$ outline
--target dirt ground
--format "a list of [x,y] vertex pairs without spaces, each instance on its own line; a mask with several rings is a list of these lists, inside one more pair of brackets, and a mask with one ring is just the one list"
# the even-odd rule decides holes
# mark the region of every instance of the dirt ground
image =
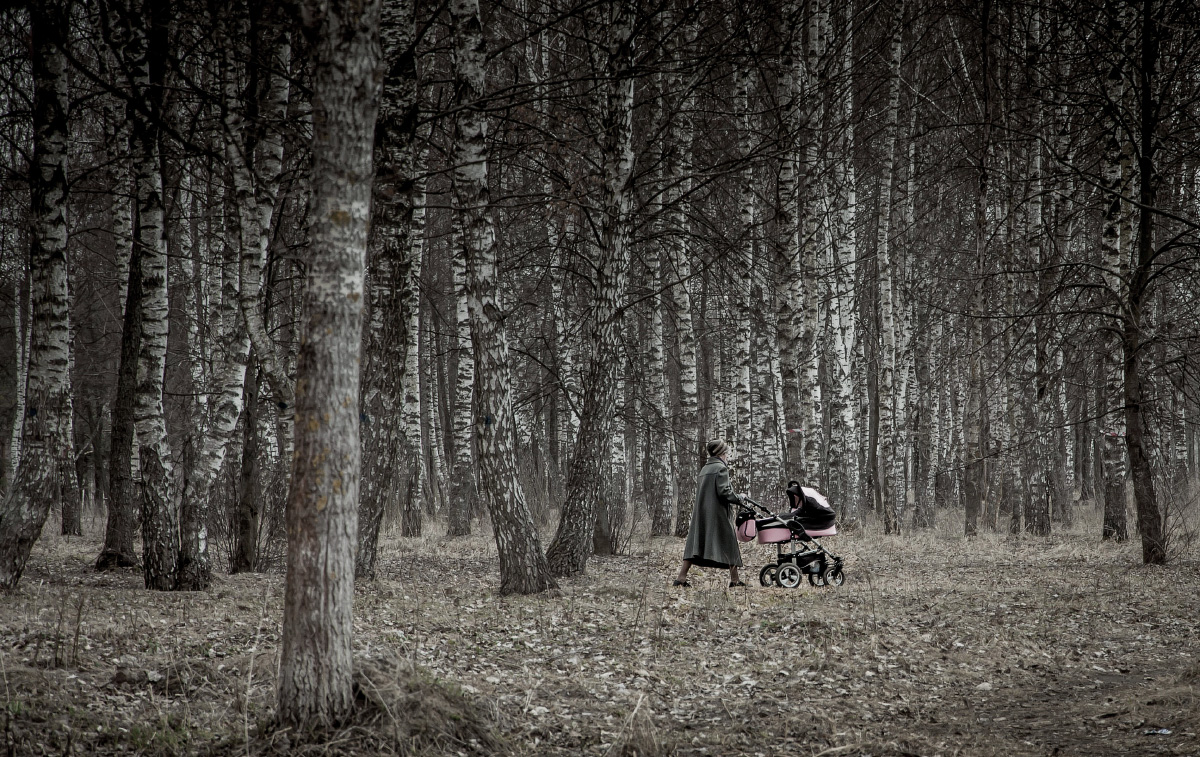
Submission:
[[[137,573],[97,574],[90,569],[101,534],[69,541],[49,535],[37,544],[18,594],[0,598],[0,666],[5,704],[1,753],[16,755],[146,754],[249,755],[282,754],[741,755],[1200,755],[1200,558],[1185,548],[1168,568],[1142,568],[1136,545],[1099,545],[1097,524],[1084,516],[1072,531],[1043,540],[990,534],[966,542],[957,521],[900,539],[866,530],[826,540],[846,561],[847,582],[841,587],[727,589],[727,573],[694,570],[692,589],[671,588],[681,541],[637,539],[627,556],[593,560],[585,576],[564,582],[558,595],[499,598],[494,546],[484,534],[447,543],[440,536],[386,541],[379,581],[359,586],[354,614],[362,716],[314,744],[270,728],[280,631],[282,574],[219,576],[205,593],[147,593]],[[766,547],[750,547],[742,555],[754,577],[770,555]]]

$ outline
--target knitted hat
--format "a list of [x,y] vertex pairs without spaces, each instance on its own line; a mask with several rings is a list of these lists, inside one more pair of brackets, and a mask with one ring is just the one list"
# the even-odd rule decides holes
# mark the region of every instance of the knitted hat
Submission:
[[715,457],[722,457],[728,452],[729,448],[727,444],[723,440],[718,439],[707,442],[707,449],[710,456]]

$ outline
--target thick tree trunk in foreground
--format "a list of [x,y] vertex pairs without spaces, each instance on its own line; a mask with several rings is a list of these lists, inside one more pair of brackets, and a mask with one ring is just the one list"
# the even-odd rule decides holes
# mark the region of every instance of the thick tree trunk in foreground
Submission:
[[314,46],[311,239],[297,362],[295,449],[287,510],[288,553],[277,713],[280,723],[304,730],[331,726],[343,720],[352,708],[352,607],[360,465],[359,430],[359,389],[365,257],[371,202],[373,136],[378,108],[380,3],[337,0],[312,4],[306,9],[314,25]]
[[632,54],[633,10],[626,0],[611,0],[604,6],[608,14],[607,106],[604,122],[604,197],[601,238],[596,265],[596,285],[592,307],[591,360],[584,375],[580,429],[575,442],[558,529],[546,555],[553,575],[566,576],[584,571],[592,549],[594,523],[602,495],[604,459],[611,446],[614,423],[617,384],[614,374],[619,357],[618,328],[629,262],[628,241],[628,219],[633,195],[629,185],[633,166],[632,132],[633,76],[630,69]]
[[455,51],[455,94],[458,107],[452,157],[454,190],[467,265],[470,313],[479,402],[478,440],[480,487],[492,520],[500,564],[500,593],[533,593],[556,587],[542,553],[538,532],[518,481],[513,443],[515,421],[512,404],[512,382],[503,303],[499,300],[495,235],[488,188],[487,117],[481,105],[484,92],[486,54],[478,0],[452,0],[450,7]]
[[40,533],[52,505],[76,493],[70,376],[69,297],[67,259],[67,83],[65,47],[68,39],[68,16],[65,2],[44,2],[31,5],[34,94],[34,151],[30,174],[32,230],[29,262],[31,274],[31,328],[26,389],[26,410],[22,432],[21,453],[12,485],[0,508],[0,590],[14,590],[22,574],[33,544]]

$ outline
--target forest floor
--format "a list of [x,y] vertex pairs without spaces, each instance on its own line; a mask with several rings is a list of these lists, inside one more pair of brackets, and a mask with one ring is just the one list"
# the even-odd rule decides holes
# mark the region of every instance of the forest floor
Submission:
[[[682,541],[637,539],[626,556],[592,559],[586,575],[564,582],[556,595],[498,597],[495,546],[484,534],[447,543],[440,535],[383,544],[380,579],[358,587],[354,617],[361,715],[314,746],[270,727],[279,646],[283,574],[218,575],[208,593],[150,593],[136,572],[97,574],[89,567],[99,546],[99,523],[92,537],[69,540],[49,534],[37,544],[18,593],[0,599],[0,671],[5,702],[1,754],[273,755],[277,754],[744,755],[1200,755],[1200,549],[1184,547],[1167,567],[1143,568],[1136,544],[1100,544],[1093,514],[1084,512],[1074,528],[1045,539],[986,534],[967,542],[958,521],[898,539],[866,529],[826,540],[846,558],[847,583],[837,588],[727,588],[727,573],[694,570],[691,589],[671,588]],[[743,549],[747,578],[754,578],[770,553],[758,546]]]

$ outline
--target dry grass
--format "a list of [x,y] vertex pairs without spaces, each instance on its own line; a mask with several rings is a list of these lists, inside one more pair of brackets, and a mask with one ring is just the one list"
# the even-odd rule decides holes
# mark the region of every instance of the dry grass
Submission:
[[[869,528],[830,541],[847,558],[847,585],[833,589],[727,589],[725,574],[696,570],[693,590],[670,588],[681,545],[677,540],[636,540],[628,556],[593,560],[587,574],[567,582],[556,596],[497,597],[494,546],[485,534],[447,543],[436,537],[385,543],[380,581],[359,587],[355,609],[359,711],[347,726],[316,740],[270,729],[280,631],[282,575],[218,576],[211,592],[173,595],[144,592],[138,573],[96,574],[88,568],[99,542],[49,536],[38,544],[20,592],[0,600],[0,692],[5,700],[3,743],[11,754],[371,754],[812,755],[1200,754],[1200,606],[1200,561],[1186,549],[1165,569],[1139,566],[1137,545],[1099,544],[1094,514],[1084,511],[1074,530],[1043,540],[989,533],[967,542],[945,517],[938,529],[896,538]],[[755,574],[767,555],[757,546],[743,553]]]

